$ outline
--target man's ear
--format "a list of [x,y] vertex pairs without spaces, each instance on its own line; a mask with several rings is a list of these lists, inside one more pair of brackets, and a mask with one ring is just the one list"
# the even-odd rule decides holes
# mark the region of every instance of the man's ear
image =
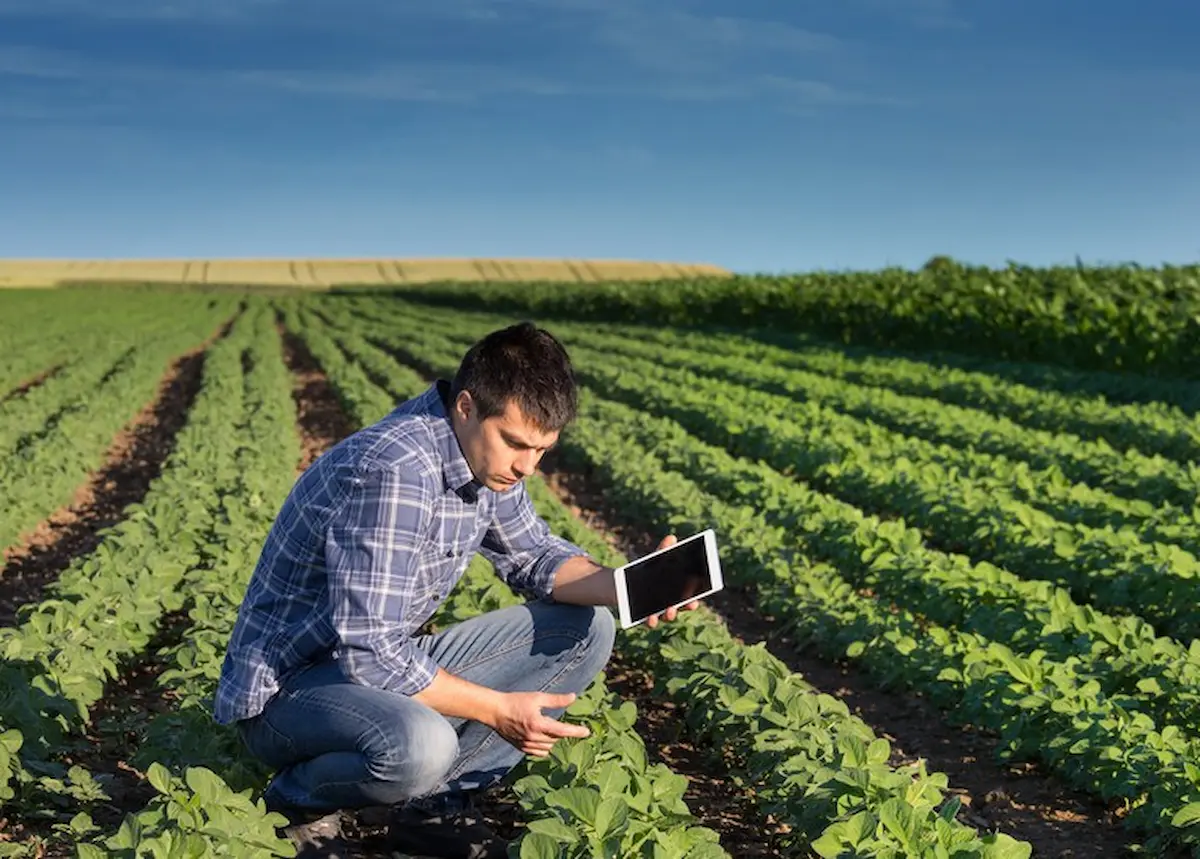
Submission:
[[460,392],[456,400],[455,405],[464,420],[469,420],[473,407],[473,403],[470,393],[464,390]]

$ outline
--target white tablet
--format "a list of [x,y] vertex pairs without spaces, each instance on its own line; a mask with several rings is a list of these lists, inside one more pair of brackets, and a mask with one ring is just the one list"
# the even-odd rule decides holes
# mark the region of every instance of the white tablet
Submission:
[[663,549],[658,550],[615,569],[615,580],[621,626],[626,629],[643,622],[650,616],[710,595],[724,588],[714,530],[707,529]]

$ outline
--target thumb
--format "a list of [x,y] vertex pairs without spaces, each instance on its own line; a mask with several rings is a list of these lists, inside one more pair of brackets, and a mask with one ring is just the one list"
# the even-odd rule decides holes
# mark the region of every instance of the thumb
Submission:
[[674,534],[668,534],[659,542],[658,549],[666,548],[676,543],[677,539]]

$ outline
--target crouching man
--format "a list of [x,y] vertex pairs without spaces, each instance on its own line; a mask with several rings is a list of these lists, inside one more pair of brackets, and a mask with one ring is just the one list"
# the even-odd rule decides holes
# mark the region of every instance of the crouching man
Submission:
[[[475,813],[471,796],[502,779],[525,755],[545,756],[560,738],[587,736],[587,728],[558,721],[573,699],[588,687],[610,658],[615,636],[613,571],[591,560],[582,549],[554,535],[533,509],[523,482],[576,413],[577,393],[568,354],[549,333],[527,322],[491,333],[468,350],[452,382],[443,380],[326,452],[296,482],[272,527],[241,606],[222,668],[214,715],[219,724],[235,724],[249,751],[277,771],[265,793],[266,804],[292,821],[286,831],[302,856],[344,856],[340,810],[389,806],[388,849],[408,854],[476,859],[507,856],[507,845]],[[511,588],[531,598],[521,605],[479,615],[432,635],[415,633],[448,596],[478,550]]]

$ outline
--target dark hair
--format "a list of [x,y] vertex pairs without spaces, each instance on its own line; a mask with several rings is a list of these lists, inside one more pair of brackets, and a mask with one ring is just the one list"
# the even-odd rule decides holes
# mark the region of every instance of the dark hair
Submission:
[[514,400],[525,416],[544,432],[560,431],[575,417],[577,406],[576,382],[568,354],[563,346],[552,334],[528,321],[522,322],[490,333],[471,347],[462,360],[451,385],[451,401],[455,400],[463,389],[469,392],[479,411],[478,418],[482,420],[502,413],[509,400]]

